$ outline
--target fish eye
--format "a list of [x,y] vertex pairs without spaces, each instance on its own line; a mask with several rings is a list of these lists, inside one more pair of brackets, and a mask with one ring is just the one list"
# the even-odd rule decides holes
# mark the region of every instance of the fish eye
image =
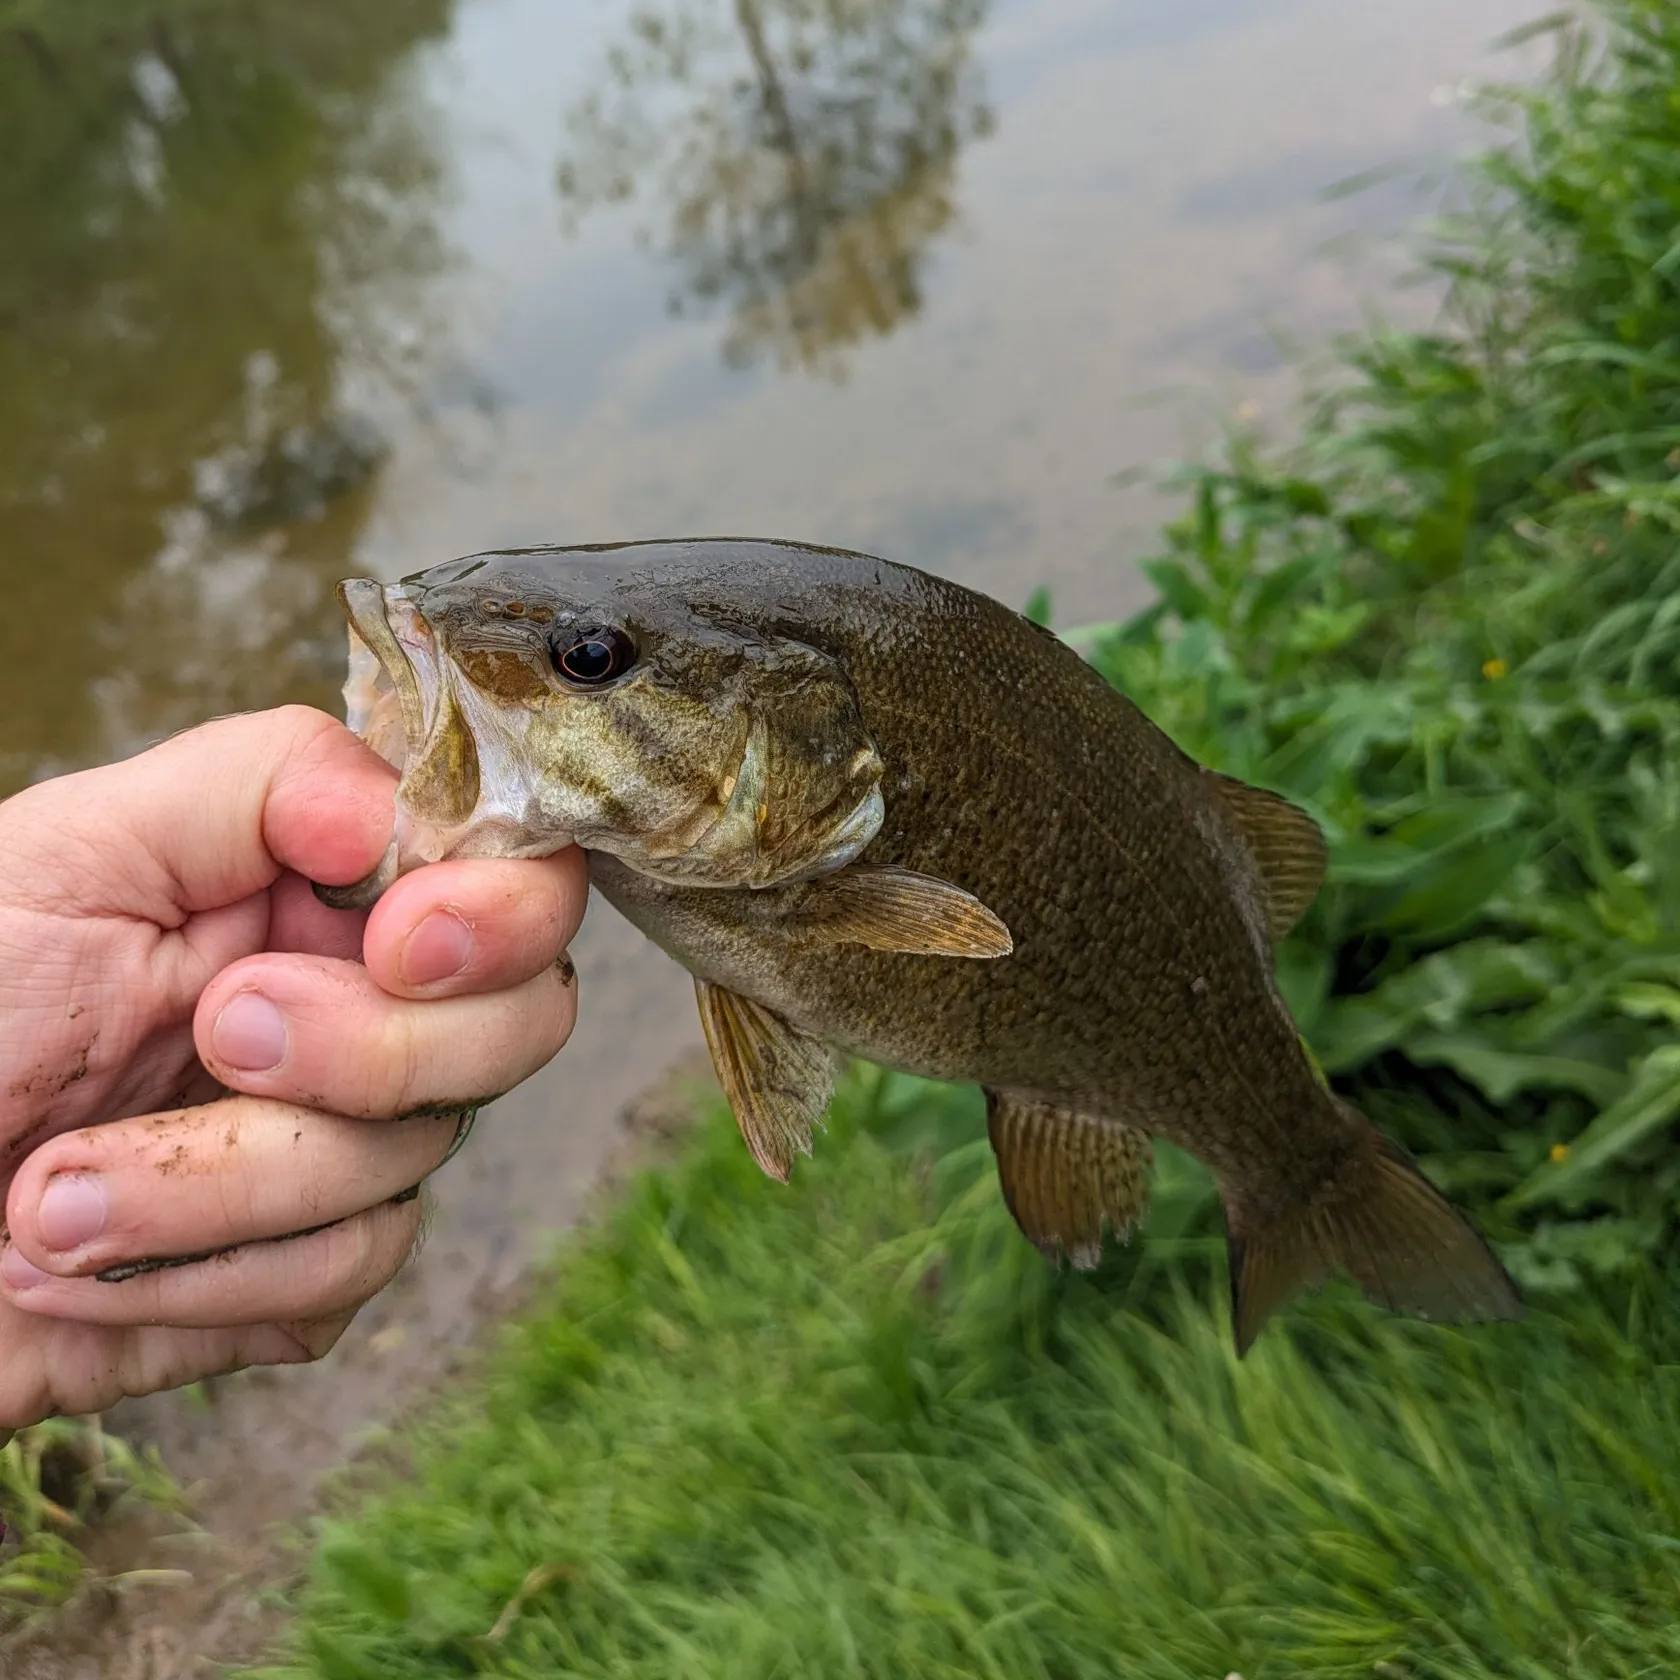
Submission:
[[556,638],[552,648],[553,662],[558,672],[569,681],[581,686],[599,686],[619,676],[634,663],[636,650],[629,636],[617,628],[606,626],[570,627]]

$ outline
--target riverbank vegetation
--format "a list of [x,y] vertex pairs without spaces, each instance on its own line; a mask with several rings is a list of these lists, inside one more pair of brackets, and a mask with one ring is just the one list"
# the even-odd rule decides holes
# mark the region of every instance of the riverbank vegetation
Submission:
[[86,1582],[86,1559],[80,1544],[93,1527],[139,1507],[154,1515],[179,1511],[182,1496],[153,1449],[140,1448],[104,1430],[97,1419],[54,1419],[18,1434],[0,1449],[0,1658],[8,1636],[31,1629]]

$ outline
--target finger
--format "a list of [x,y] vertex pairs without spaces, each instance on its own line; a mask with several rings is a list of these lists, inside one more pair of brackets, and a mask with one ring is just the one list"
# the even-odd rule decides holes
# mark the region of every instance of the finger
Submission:
[[479,1105],[522,1081],[548,1062],[569,1037],[575,1018],[575,984],[552,966],[518,986],[487,996],[416,1002],[392,997],[359,965],[300,955],[264,955],[233,964],[206,987],[194,1021],[195,1042],[206,1067],[232,1089],[359,1118],[389,1118],[436,1106],[452,1110]]
[[93,1278],[60,1278],[32,1269],[14,1244],[0,1254],[0,1297],[24,1313],[108,1326],[170,1325],[180,1328],[217,1329],[279,1321],[332,1319],[354,1310],[389,1282],[412,1252],[422,1216],[419,1200],[387,1203],[310,1234],[253,1243],[203,1260],[110,1283]]
[[168,926],[191,914],[246,898],[270,885],[284,868],[336,885],[355,881],[383,857],[393,827],[395,771],[339,722],[309,707],[289,706],[222,719],[194,729],[120,763],[57,778],[17,795],[6,807],[8,836],[44,835],[46,879],[35,888],[61,909],[66,884],[75,889],[79,907],[91,913],[126,914]]
[[498,991],[530,979],[556,964],[578,932],[588,896],[587,868],[580,850],[572,846],[548,859],[457,861],[428,866],[397,880],[369,915],[362,952],[369,972],[383,989],[400,997],[427,998]]
[[303,952],[349,960],[360,960],[368,917],[365,911],[331,909],[318,898],[309,880],[289,870],[278,877],[270,891],[270,912],[265,948],[277,952]]
[[308,1229],[370,1209],[420,1182],[443,1162],[456,1136],[459,1116],[437,1116],[378,1126],[256,1098],[239,1097],[176,1112],[110,1123],[63,1135],[35,1151],[17,1175],[6,1198],[6,1217],[13,1244],[24,1260],[53,1276],[77,1277],[144,1259],[194,1255]]
[[320,1321],[298,1321],[206,1330],[148,1326],[125,1328],[44,1319],[0,1306],[0,1343],[8,1352],[0,1366],[0,1430],[25,1427],[44,1417],[102,1412],[125,1398],[153,1393],[250,1367],[308,1362],[325,1356],[354,1317],[353,1311]]

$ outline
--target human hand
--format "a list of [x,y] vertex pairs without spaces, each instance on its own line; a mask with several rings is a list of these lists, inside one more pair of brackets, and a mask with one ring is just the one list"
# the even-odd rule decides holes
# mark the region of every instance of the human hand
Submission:
[[[575,1018],[575,985],[565,951],[582,917],[588,879],[575,848],[546,860],[434,864],[401,878],[369,913],[328,910],[309,885],[358,881],[383,855],[393,826],[392,769],[325,713],[294,707],[216,721],[121,763],[44,782],[0,804],[0,1184],[8,1229],[0,1253],[0,1432],[250,1365],[316,1360],[409,1256],[419,1228],[419,1202],[401,1198],[446,1158],[466,1112],[537,1071],[565,1043]],[[157,1258],[181,1262],[111,1282],[96,1275]]]

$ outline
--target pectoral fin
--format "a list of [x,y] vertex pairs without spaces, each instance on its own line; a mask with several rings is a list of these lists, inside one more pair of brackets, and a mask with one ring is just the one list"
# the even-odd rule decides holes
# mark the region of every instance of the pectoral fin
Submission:
[[1005,1200],[1022,1233],[1052,1260],[1065,1253],[1075,1267],[1089,1270],[1100,1258],[1105,1225],[1122,1242],[1142,1216],[1147,1203],[1152,1154],[1148,1136],[1132,1127],[1027,1098],[988,1090],[988,1127]]
[[812,1126],[822,1120],[834,1088],[835,1057],[828,1047],[794,1028],[773,1012],[736,993],[697,978],[696,989],[701,1020],[717,1075],[750,1151],[765,1173],[785,1183],[798,1153],[810,1154]]
[[789,921],[794,925],[839,943],[856,943],[877,951],[984,959],[1004,957],[1013,951],[1013,940],[1004,922],[975,897],[949,882],[893,866],[853,865],[814,882]]
[[1204,772],[1243,831],[1265,885],[1267,917],[1273,941],[1281,940],[1294,928],[1317,894],[1326,867],[1327,849],[1322,832],[1311,817],[1283,797],[1218,772]]

